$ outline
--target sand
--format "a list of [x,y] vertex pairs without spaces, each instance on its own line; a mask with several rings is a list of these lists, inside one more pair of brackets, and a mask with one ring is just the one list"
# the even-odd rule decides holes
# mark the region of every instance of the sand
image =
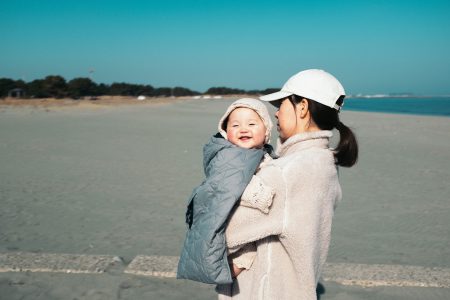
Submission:
[[[178,255],[185,232],[184,219],[185,202],[193,187],[203,180],[201,158],[202,146],[216,129],[217,121],[231,100],[185,100],[155,105],[136,105],[72,106],[66,108],[0,105],[0,252],[66,253],[121,256],[126,264],[138,255]],[[340,168],[340,174],[344,197],[336,212],[328,261],[335,263],[388,264],[434,267],[450,267],[449,185],[450,179],[450,118],[354,112],[344,112],[341,119],[354,129],[359,138],[361,154],[359,163],[352,169]],[[194,299],[209,299],[215,295],[212,287],[173,279],[143,278],[111,271],[101,275],[0,273],[0,299],[57,299],[182,299],[188,294]],[[429,299],[448,299],[448,289],[392,288],[350,288],[330,283],[322,299],[383,299],[414,299],[413,294]]]
[[[21,300],[25,299],[42,300],[72,299],[83,300],[110,300],[114,299],[137,300],[157,300],[161,299],[172,300],[188,299],[205,300],[218,298],[212,288],[202,284],[171,279],[120,276],[116,274],[88,275],[74,274],[68,275],[62,274],[50,274],[6,273],[0,275],[0,300]],[[363,288],[356,286],[344,286],[328,282],[320,295],[320,300],[379,300],[383,299],[396,300],[438,300],[449,299],[450,295],[449,289],[436,288],[392,287],[381,287]]]

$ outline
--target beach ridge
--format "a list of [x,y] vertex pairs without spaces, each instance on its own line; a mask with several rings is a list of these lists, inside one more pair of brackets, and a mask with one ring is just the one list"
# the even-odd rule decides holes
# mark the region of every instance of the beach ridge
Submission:
[[[13,272],[30,272],[88,274],[100,274],[106,272],[110,266],[120,264],[125,267],[123,272],[131,275],[167,278],[175,278],[178,261],[178,256],[154,256],[138,255],[127,265],[121,260],[119,256],[53,253],[10,252],[12,253],[0,253],[0,273]],[[450,288],[450,268],[441,268],[404,265],[366,264],[344,263],[326,263],[322,276],[324,281],[329,281],[344,285],[368,287],[382,286]]]

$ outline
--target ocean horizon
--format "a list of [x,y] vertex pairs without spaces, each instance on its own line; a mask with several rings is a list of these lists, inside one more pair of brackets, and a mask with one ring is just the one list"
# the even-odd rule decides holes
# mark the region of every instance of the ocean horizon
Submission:
[[355,111],[376,112],[403,114],[442,116],[450,117],[450,97],[394,97],[372,98],[362,98],[352,97],[346,99],[344,103],[343,110]]

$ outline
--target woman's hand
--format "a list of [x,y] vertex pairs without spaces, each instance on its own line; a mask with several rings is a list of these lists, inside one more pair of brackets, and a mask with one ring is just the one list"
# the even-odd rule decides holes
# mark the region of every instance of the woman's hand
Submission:
[[240,268],[234,264],[232,264],[230,265],[231,273],[232,277],[235,278],[244,270],[246,269],[244,268]]

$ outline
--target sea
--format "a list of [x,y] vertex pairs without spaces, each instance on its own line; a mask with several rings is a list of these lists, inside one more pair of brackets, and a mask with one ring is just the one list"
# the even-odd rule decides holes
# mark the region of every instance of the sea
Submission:
[[344,105],[343,110],[391,113],[404,114],[425,115],[450,117],[450,96],[448,97],[396,97],[388,98],[390,97],[376,98],[346,98]]

